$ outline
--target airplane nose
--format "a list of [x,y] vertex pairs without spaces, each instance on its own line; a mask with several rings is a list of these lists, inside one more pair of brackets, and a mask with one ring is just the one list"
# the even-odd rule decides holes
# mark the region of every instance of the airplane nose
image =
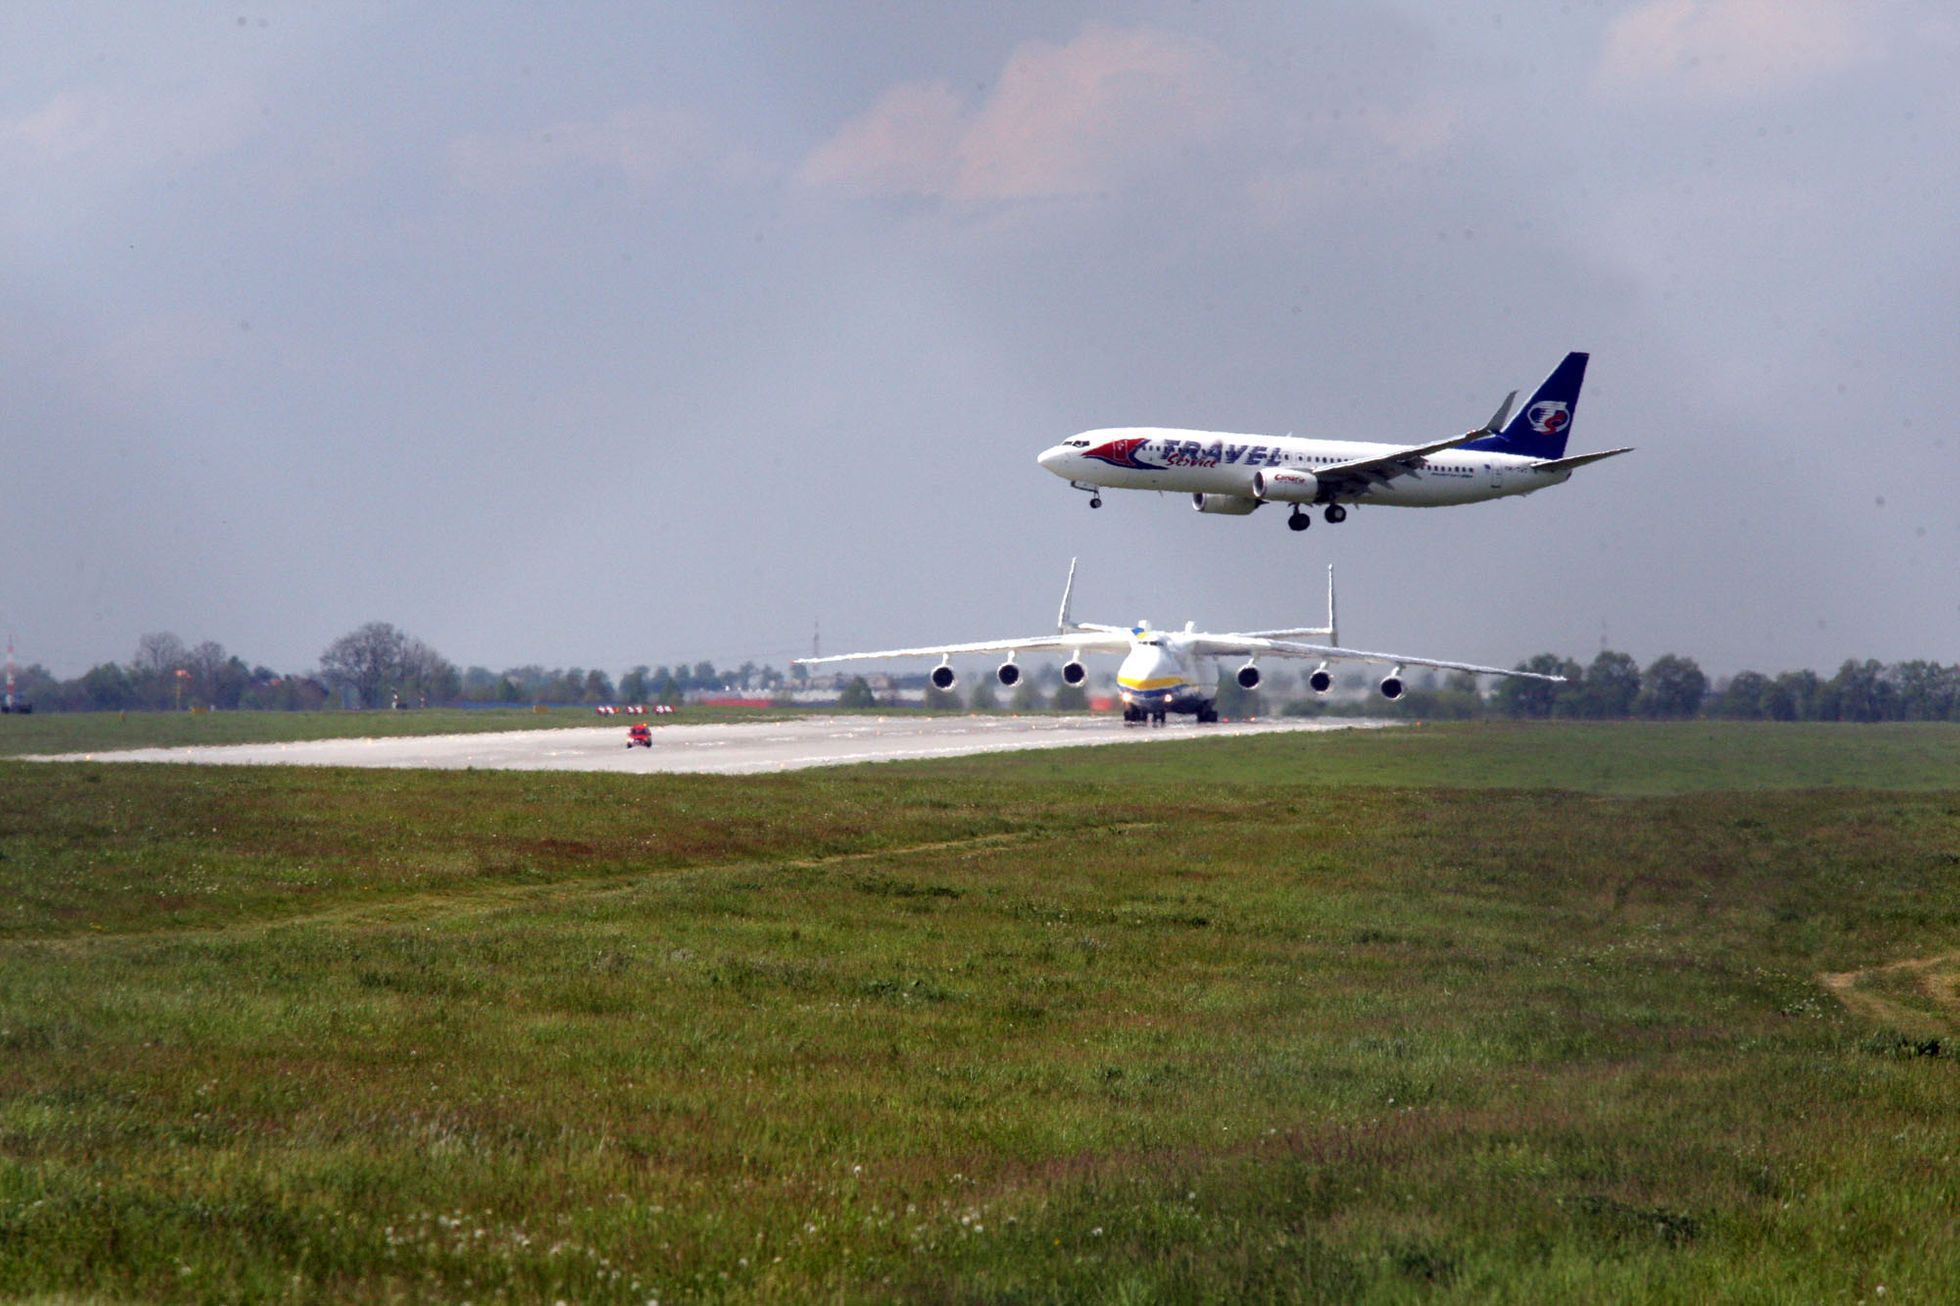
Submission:
[[1037,461],[1040,466],[1052,473],[1063,474],[1063,465],[1069,454],[1069,450],[1065,446],[1058,444],[1047,449],[1038,456]]

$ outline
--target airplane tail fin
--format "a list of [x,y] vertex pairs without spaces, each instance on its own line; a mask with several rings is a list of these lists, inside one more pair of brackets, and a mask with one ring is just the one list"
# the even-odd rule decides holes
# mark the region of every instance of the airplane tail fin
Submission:
[[1571,430],[1589,357],[1586,352],[1570,352],[1500,431],[1491,436],[1460,447],[1546,459],[1562,458]]
[[1334,565],[1329,562],[1327,570],[1327,619],[1326,636],[1329,643],[1338,647],[1340,643],[1337,628],[1335,594]]
[[1070,609],[1073,585],[1077,562],[1077,558],[1072,557],[1058,616],[1057,634],[1067,634],[1079,628],[1072,622]]

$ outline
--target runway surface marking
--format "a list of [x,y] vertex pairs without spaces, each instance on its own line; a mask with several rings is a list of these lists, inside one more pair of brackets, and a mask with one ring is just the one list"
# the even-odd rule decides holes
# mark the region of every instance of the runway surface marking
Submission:
[[878,716],[857,718],[813,717],[789,721],[656,725],[652,749],[625,747],[626,727],[617,725],[459,735],[298,741],[284,743],[137,749],[34,757],[25,760],[406,768],[748,774],[870,762],[961,756],[1015,750],[1381,727],[1396,723],[1364,719],[1277,718],[1210,725],[1128,726],[1108,716],[1013,717]]

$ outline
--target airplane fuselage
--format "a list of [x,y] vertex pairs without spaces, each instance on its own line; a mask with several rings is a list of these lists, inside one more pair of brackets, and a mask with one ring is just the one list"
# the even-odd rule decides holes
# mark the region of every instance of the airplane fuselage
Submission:
[[1196,655],[1183,648],[1176,634],[1139,628],[1131,632],[1131,646],[1118,668],[1116,678],[1120,696],[1127,707],[1158,716],[1167,713],[1202,714],[1211,708],[1216,698],[1219,673],[1217,658]]
[[1425,456],[1416,469],[1386,482],[1340,493],[1320,486],[1310,498],[1283,498],[1273,492],[1260,493],[1258,476],[1271,482],[1275,471],[1315,472],[1320,469],[1393,453],[1404,446],[1371,442],[1266,436],[1168,428],[1138,427],[1090,430],[1043,451],[1038,460],[1046,470],[1077,485],[1229,496],[1247,501],[1376,504],[1411,507],[1449,506],[1529,493],[1570,479],[1570,469],[1540,470],[1543,460],[1489,450],[1449,449]]
[[1073,559],[1053,635],[911,647],[796,660],[798,665],[920,657],[940,658],[927,679],[938,691],[952,691],[959,681],[952,658],[983,654],[1006,654],[993,676],[1004,688],[1020,684],[1024,673],[1018,659],[1024,653],[1057,653],[1067,655],[1060,674],[1065,685],[1081,687],[1088,677],[1084,655],[1121,655],[1117,678],[1126,724],[1152,722],[1161,725],[1169,714],[1193,714],[1201,724],[1216,722],[1222,659],[1240,660],[1232,680],[1241,690],[1257,691],[1263,680],[1259,659],[1317,659],[1320,663],[1302,682],[1316,694],[1327,694],[1334,684],[1329,662],[1362,661],[1394,667],[1377,686],[1389,701],[1404,694],[1404,668],[1414,666],[1475,674],[1558,680],[1554,677],[1520,670],[1341,647],[1336,632],[1333,568],[1329,565],[1326,625],[1220,633],[1199,632],[1191,622],[1181,630],[1158,630],[1144,620],[1128,626],[1075,622],[1069,614],[1075,571]]

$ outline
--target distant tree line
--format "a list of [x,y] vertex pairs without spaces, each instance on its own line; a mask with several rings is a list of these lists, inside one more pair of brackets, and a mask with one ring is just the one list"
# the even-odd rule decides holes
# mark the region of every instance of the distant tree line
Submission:
[[1468,676],[1454,675],[1438,684],[1419,685],[1407,694],[1404,710],[1434,717],[1500,716],[1514,718],[1608,719],[1683,719],[1697,717],[1745,720],[1810,721],[1960,721],[1960,666],[1918,660],[1887,664],[1874,660],[1848,660],[1828,679],[1809,669],[1771,675],[1749,669],[1713,683],[1692,658],[1667,653],[1643,669],[1626,652],[1602,651],[1588,664],[1545,652],[1519,663],[1516,669],[1566,676],[1565,685],[1515,679],[1501,680],[1486,700]]
[[333,641],[321,654],[318,667],[301,673],[283,673],[244,661],[213,640],[190,645],[169,631],[143,634],[130,661],[102,663],[71,679],[61,680],[36,663],[17,672],[17,696],[44,710],[84,711],[217,709],[304,710],[327,707],[370,708],[471,704],[538,704],[677,703],[688,693],[721,692],[768,696],[781,692],[791,681],[785,673],[750,661],[724,672],[709,662],[631,668],[615,683],[604,671],[527,665],[495,671],[477,665],[461,671],[429,645],[386,622],[371,622]]
[[[18,671],[16,693],[42,710],[167,710],[195,708],[279,710],[468,704],[673,704],[698,692],[774,698],[808,682],[801,666],[787,673],[749,661],[723,671],[709,661],[629,668],[616,683],[604,670],[526,665],[495,671],[479,665],[460,671],[435,649],[386,622],[370,622],[327,645],[315,669],[295,674],[249,664],[212,640],[190,645],[168,631],[144,634],[128,663],[101,663],[73,679],[59,680],[37,664]],[[1924,661],[1847,660],[1829,679],[1807,669],[1771,675],[1750,670],[1713,683],[1692,658],[1667,653],[1643,668],[1625,652],[1602,651],[1587,665],[1554,653],[1537,653],[1516,669],[1566,676],[1566,684],[1504,678],[1487,696],[1468,674],[1418,674],[1394,712],[1431,718],[1683,719],[1696,717],[1790,721],[1960,721],[1960,666]],[[1082,710],[1089,704],[1085,687],[1064,685],[1055,666],[1036,664],[1012,690],[1003,689],[987,674],[947,692],[926,687],[925,706],[940,709]],[[1294,680],[1274,667],[1257,693],[1241,690],[1229,675],[1220,682],[1220,713],[1238,717],[1273,710],[1377,713],[1391,706],[1375,699],[1282,702]],[[857,677],[841,691],[846,706],[878,705],[868,683]]]
[[458,699],[468,703],[541,703],[557,705],[621,703],[679,703],[688,693],[727,693],[745,696],[774,696],[789,684],[788,676],[773,667],[746,662],[731,670],[719,671],[711,661],[652,667],[642,664],[627,670],[616,683],[602,670],[580,668],[547,668],[533,664],[496,671],[474,665],[462,673]]
[[69,680],[57,679],[39,664],[28,667],[18,674],[17,693],[41,710],[92,711],[189,709],[193,707],[270,710],[304,710],[325,706],[331,694],[327,682],[318,674],[289,675],[243,661],[214,640],[188,645],[172,632],[153,632],[140,637],[134,656],[126,663],[104,662]]

